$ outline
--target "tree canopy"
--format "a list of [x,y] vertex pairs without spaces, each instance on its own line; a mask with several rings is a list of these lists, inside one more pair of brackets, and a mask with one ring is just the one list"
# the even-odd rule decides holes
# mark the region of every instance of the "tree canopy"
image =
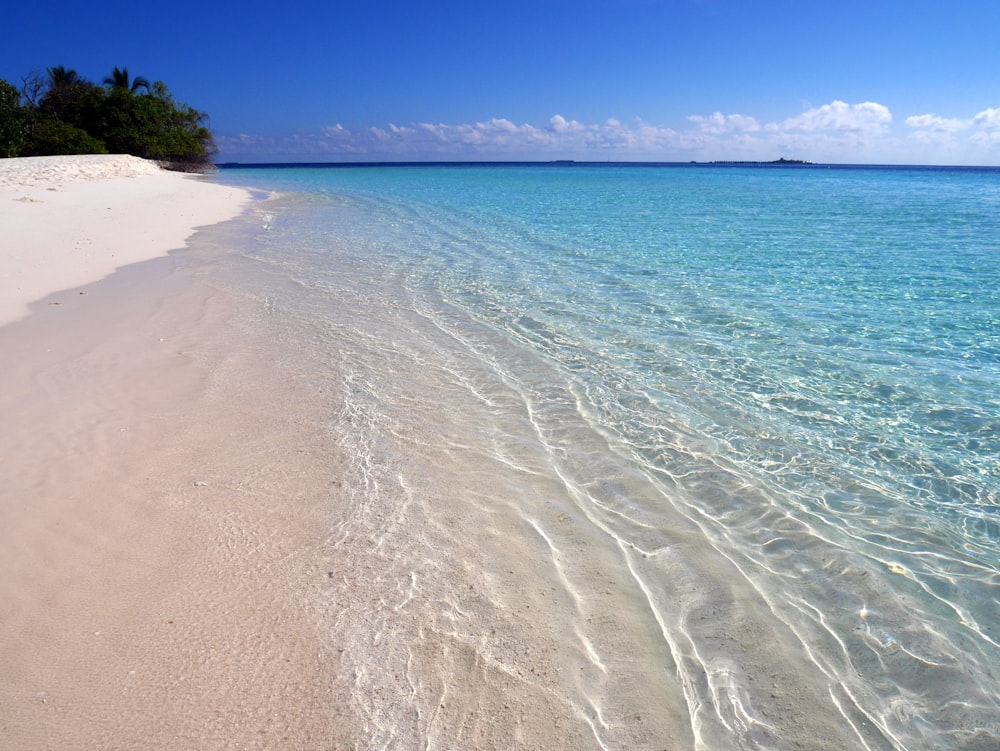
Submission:
[[0,157],[95,153],[125,153],[157,161],[170,168],[188,170],[201,170],[209,167],[213,156],[217,153],[212,134],[206,125],[207,115],[175,100],[163,81],[150,82],[141,76],[130,77],[128,69],[116,67],[100,86],[86,80],[77,71],[56,65],[42,74],[25,75],[20,89],[0,79]]

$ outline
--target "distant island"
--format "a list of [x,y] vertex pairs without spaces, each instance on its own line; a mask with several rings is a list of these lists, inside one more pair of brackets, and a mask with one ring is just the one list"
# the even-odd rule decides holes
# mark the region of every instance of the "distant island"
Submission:
[[803,160],[779,158],[780,159],[769,161],[735,160],[725,160],[713,161],[708,164],[717,165],[812,165],[812,162]]

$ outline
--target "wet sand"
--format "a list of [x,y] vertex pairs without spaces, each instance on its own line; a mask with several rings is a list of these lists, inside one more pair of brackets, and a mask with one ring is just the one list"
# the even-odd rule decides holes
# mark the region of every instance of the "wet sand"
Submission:
[[[47,242],[45,268],[1,266],[6,325],[0,328],[0,457],[0,735],[4,748],[43,749],[337,748],[336,709],[328,698],[336,658],[321,595],[330,578],[324,555],[329,505],[336,492],[336,458],[326,455],[325,427],[306,413],[308,398],[294,398],[296,385],[283,373],[276,343],[246,340],[252,303],[209,284],[202,273],[214,250],[206,246],[109,271],[123,259],[141,260],[180,246],[196,224],[237,215],[246,205],[245,193],[181,177],[156,173],[131,177],[95,177],[60,182],[61,195],[76,196],[77,204],[21,202],[2,216],[6,260],[22,248]],[[123,216],[150,202],[164,233],[130,234]],[[109,250],[101,260],[74,266],[73,233]],[[119,221],[67,220],[96,196]],[[46,190],[44,174],[31,186],[21,174],[19,183],[0,192],[5,203]],[[19,315],[34,290],[47,283],[49,292]],[[206,213],[206,196],[214,191],[224,199]],[[24,209],[37,210],[33,224],[22,220]],[[127,190],[105,190],[125,181]]]

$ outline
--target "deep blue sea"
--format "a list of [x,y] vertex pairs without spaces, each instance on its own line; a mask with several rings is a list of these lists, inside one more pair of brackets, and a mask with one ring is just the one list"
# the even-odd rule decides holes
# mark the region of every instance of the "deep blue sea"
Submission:
[[[385,596],[346,608],[341,624],[356,639],[355,706],[374,748],[486,748],[501,735],[511,747],[698,748],[1000,749],[1000,170],[575,164],[224,168],[214,180],[281,194],[255,205],[256,230],[242,251],[269,279],[255,291],[291,338],[319,363],[309,377],[329,381],[328,419],[349,462],[343,480],[352,504],[330,513],[334,543],[349,549]],[[406,678],[401,689],[376,668],[395,664]]]

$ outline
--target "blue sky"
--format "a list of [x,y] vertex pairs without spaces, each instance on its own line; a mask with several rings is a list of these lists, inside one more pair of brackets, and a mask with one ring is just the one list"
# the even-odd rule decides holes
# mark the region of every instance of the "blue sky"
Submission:
[[134,74],[165,81],[178,99],[209,113],[223,161],[334,161],[483,159],[691,160],[800,158],[820,162],[1000,165],[1000,3],[995,0],[548,0],[489,2],[389,0],[216,4],[184,0],[155,4],[108,2],[100,5],[36,0],[5,9],[0,76],[18,86],[24,73],[62,64],[97,82],[119,65]]

